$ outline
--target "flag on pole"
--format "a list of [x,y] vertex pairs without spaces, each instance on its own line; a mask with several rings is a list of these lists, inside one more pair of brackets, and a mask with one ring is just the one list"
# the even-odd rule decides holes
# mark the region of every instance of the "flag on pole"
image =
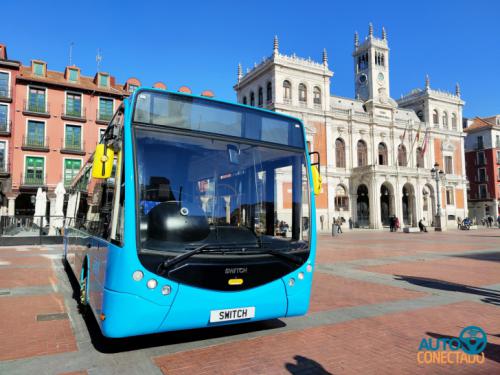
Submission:
[[425,154],[428,144],[430,133],[428,128],[425,133],[423,144],[421,151],[421,156],[423,156]]
[[403,146],[405,138],[406,137],[407,125],[406,125],[402,136],[400,136],[400,141],[401,141],[398,147],[401,147],[402,144]]

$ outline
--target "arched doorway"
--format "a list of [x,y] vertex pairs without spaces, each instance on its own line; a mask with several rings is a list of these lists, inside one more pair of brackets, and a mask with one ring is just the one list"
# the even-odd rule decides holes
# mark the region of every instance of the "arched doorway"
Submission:
[[357,189],[357,227],[369,227],[369,202],[368,189],[366,185],[362,184]]
[[417,222],[416,217],[415,200],[415,196],[413,186],[408,183],[403,186],[402,193],[402,205],[403,221],[404,225],[411,226],[416,226]]
[[386,226],[390,226],[390,217],[394,215],[394,196],[392,186],[387,182],[381,185],[380,192],[380,205],[381,219],[382,225]]

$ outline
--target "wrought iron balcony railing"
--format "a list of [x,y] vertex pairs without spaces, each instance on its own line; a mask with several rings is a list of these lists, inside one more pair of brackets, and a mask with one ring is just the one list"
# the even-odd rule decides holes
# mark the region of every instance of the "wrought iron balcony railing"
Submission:
[[79,108],[68,108],[67,106],[63,106],[62,111],[61,117],[64,119],[79,121],[85,121],[86,119],[86,108],[83,107]]
[[85,142],[72,140],[74,141],[65,139],[61,139],[61,152],[66,153],[80,154],[84,154],[85,152]]
[[34,101],[30,101],[24,100],[23,108],[23,112],[25,113],[42,115],[43,116],[49,116],[50,113],[49,108],[49,104],[47,103],[39,103]]
[[10,87],[0,87],[0,101],[11,101],[12,99],[12,88]]
[[49,139],[48,137],[36,136],[25,135],[23,138],[22,146],[23,148],[36,149],[41,149],[45,150],[46,148],[48,151]]
[[106,112],[102,112],[98,110],[96,112],[96,117],[97,121],[104,122],[109,122],[112,118],[112,114]]
[[42,173],[27,173],[22,175],[21,176],[21,181],[22,185],[26,186],[30,186],[34,187],[41,186],[45,185],[45,175]]

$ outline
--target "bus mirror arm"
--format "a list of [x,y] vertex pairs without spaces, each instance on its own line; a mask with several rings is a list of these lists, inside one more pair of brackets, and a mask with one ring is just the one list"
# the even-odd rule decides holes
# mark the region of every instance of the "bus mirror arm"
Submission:
[[[319,152],[315,151],[314,152],[310,152],[309,154],[311,162],[311,166],[316,166],[319,174],[320,172],[321,174],[320,167],[320,156]],[[312,161],[312,157],[313,155],[317,155],[316,156],[317,161],[313,163]]]
[[316,155],[317,162],[313,163],[311,161],[312,178],[313,182],[314,194],[318,196],[321,192],[322,184],[322,179],[320,171],[320,156],[319,152],[311,152],[310,154],[309,152],[310,158],[312,155]]

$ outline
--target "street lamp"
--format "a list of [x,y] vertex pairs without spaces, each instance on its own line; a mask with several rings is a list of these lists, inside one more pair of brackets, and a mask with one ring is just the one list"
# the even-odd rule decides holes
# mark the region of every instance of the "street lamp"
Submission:
[[440,180],[443,180],[445,176],[445,172],[439,169],[439,164],[435,163],[433,168],[431,170],[431,177],[435,180],[436,184],[437,208],[435,217],[434,224],[435,231],[442,231],[441,218],[441,198],[440,185],[439,187]]

